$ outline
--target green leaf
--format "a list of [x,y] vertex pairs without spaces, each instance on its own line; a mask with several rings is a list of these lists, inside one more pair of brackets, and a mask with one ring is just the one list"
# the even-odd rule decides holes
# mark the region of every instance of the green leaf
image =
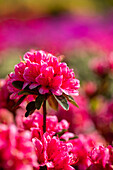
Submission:
[[23,95],[21,94],[28,95],[32,95],[37,94],[35,92],[28,90],[30,91],[26,90],[23,90],[19,92],[18,95]]
[[79,108],[79,107],[72,96],[64,94],[63,94],[66,98],[68,101],[74,105]]
[[70,140],[77,139],[79,137],[75,135],[73,135],[75,136],[68,139]]
[[63,108],[65,110],[69,110],[69,106],[66,99],[63,95],[59,96],[57,96],[53,94],[53,95],[57,101]]
[[20,89],[22,89],[24,82],[20,81],[13,81],[12,84],[15,88]]
[[62,131],[55,133],[54,137],[55,136],[59,135],[57,136],[60,138],[66,131],[67,133],[67,129],[62,129]]
[[33,102],[29,102],[26,107],[27,112],[25,113],[25,117],[29,117],[28,116],[33,113],[36,108],[35,105],[35,101],[31,101]]
[[46,95],[40,95],[42,94],[38,95],[38,96],[35,101],[35,106],[38,111],[40,109],[43,102],[44,102],[45,96]]
[[27,95],[31,94],[27,91],[21,91],[17,94],[20,95],[24,94],[22,95]]
[[52,109],[56,110],[57,112],[58,110],[58,103],[54,96],[52,95],[48,98],[48,102]]
[[62,138],[60,138],[60,141],[64,141],[65,143],[66,140]]
[[24,99],[25,99],[26,95],[23,95],[17,102],[13,107],[14,108],[15,108],[21,104]]

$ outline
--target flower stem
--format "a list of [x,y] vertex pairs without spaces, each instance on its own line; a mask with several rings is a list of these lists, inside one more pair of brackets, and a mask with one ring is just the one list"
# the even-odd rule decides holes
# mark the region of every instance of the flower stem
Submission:
[[47,115],[46,108],[46,100],[45,98],[43,105],[43,133],[47,132],[46,131],[46,113]]

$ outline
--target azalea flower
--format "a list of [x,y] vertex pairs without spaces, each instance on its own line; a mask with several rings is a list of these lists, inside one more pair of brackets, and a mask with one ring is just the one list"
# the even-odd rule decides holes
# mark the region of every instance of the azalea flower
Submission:
[[99,58],[94,58],[89,62],[89,66],[93,72],[94,71],[97,75],[101,76],[104,76],[109,73],[109,65],[108,58],[106,57],[101,57]]
[[[84,96],[80,95],[76,97],[77,105],[78,103],[79,108],[75,107],[70,102],[69,105],[69,109],[70,110],[66,111],[60,107],[59,106],[59,110],[56,113],[57,116],[59,120],[60,120],[64,119],[68,121],[70,125],[69,127],[69,131],[73,132],[74,133],[86,133],[91,131],[91,133],[93,128],[94,130],[94,125],[89,113],[88,104],[89,104],[87,98]],[[53,112],[54,114],[54,111]]]
[[106,169],[112,170],[113,168],[113,148],[110,144],[108,147],[100,146],[96,147],[93,149],[92,150],[90,153],[90,158],[92,163],[90,167],[91,170],[99,170],[97,169],[108,170]]
[[58,140],[60,139],[54,136],[55,137],[53,137],[46,132],[43,136],[41,140],[37,139],[38,138],[33,138],[32,140],[34,144],[36,151],[38,159],[39,166],[41,167],[46,166],[47,168],[47,170],[73,170],[75,169],[71,166],[74,162],[75,163],[73,154],[69,152],[72,150],[73,145],[71,143],[67,143],[67,144],[62,141]]
[[[13,99],[18,97],[20,98],[18,102],[17,103],[18,105],[25,99],[27,95],[31,95],[33,96],[35,101],[29,102],[26,108],[27,111],[25,115],[26,117],[30,114],[31,114],[37,109],[39,110],[43,102],[43,107],[46,103],[47,98],[51,107],[57,110],[58,106],[58,102],[63,108],[63,109],[68,110],[69,106],[67,100],[77,106],[77,105],[71,95],[79,96],[78,95],[78,89],[80,86],[79,80],[75,78],[75,75],[72,68],[70,70],[66,63],[63,62],[61,63],[58,58],[51,54],[43,51],[36,51],[32,50],[31,52],[27,52],[24,56],[24,62],[22,59],[19,64],[15,65],[15,67],[14,72],[13,72],[9,74],[8,87],[9,91],[12,93],[10,97]],[[46,106],[44,110],[44,115],[46,115]],[[44,126],[44,132],[45,130],[45,124]]]
[[0,169],[6,169],[10,170],[15,169],[15,170],[26,169],[33,170],[33,166],[37,167],[38,169],[37,158],[36,154],[34,148],[34,147],[31,141],[31,135],[29,131],[19,132],[18,131],[16,126],[12,124],[13,125],[8,126],[4,124],[0,124]]
[[[55,94],[56,95],[62,95],[62,93],[64,93],[68,95],[70,94],[74,95],[78,95],[78,88],[80,87],[79,80],[75,78],[75,76],[72,68],[70,70],[66,63],[61,63],[58,58],[49,53],[47,53],[43,51],[34,51],[32,52],[27,52],[24,56],[24,61],[21,61],[19,64],[15,65],[14,73],[10,73],[9,76],[10,77],[9,86],[10,91],[14,93],[16,95],[20,90],[16,90],[12,84],[13,81],[19,81],[23,82],[22,87],[22,89],[26,89],[25,88],[28,84],[29,88],[29,89],[33,89],[37,87],[39,87],[38,91],[40,94],[51,93]],[[14,95],[12,96],[13,98],[14,96]]]
[[7,88],[7,86],[8,78],[4,79],[0,79],[0,108],[5,108],[14,113],[16,111],[12,108],[15,103],[15,100],[11,100],[10,97],[11,94]]
[[[22,121],[23,123],[23,128],[26,130],[30,130],[32,135],[32,137],[38,137],[36,138],[41,139],[43,134],[43,115],[38,112],[34,112],[33,114],[26,118],[24,116]],[[55,116],[47,116],[46,121],[46,131],[51,134],[53,132],[55,133],[53,134],[58,133],[63,131],[63,130],[67,131],[69,127],[69,123],[64,119],[59,122],[58,123],[58,118]]]

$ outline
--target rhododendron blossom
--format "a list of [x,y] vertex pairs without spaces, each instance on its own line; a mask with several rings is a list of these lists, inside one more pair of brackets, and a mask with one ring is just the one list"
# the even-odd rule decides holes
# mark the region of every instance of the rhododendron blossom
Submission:
[[113,147],[111,146],[106,147],[106,148],[103,146],[98,146],[100,147],[95,147],[90,153],[90,158],[92,163],[90,169],[93,170],[100,170],[98,169],[107,170],[107,169],[112,170],[113,168]]
[[12,109],[14,108],[12,108],[15,103],[15,101],[14,100],[10,100],[10,94],[11,94],[7,88],[7,86],[8,78],[4,79],[0,79],[0,108],[6,108],[10,111],[14,111],[12,112],[16,111]]
[[15,169],[15,170],[26,169],[32,170],[34,166],[38,168],[37,159],[33,145],[31,141],[31,135],[29,131],[25,131],[21,133],[19,133],[16,126],[12,124],[13,125],[8,126],[3,124],[0,124],[0,169],[6,169],[10,170]]
[[52,93],[56,95],[62,95],[62,93],[64,93],[68,95],[70,94],[74,95],[78,95],[78,89],[80,86],[79,81],[80,80],[76,79],[74,74],[73,69],[69,69],[69,67],[65,64],[67,63],[61,63],[58,58],[49,53],[47,53],[43,51],[35,51],[31,52],[27,52],[24,56],[24,61],[22,61],[18,64],[15,67],[14,73],[10,73],[9,78],[10,76],[10,80],[8,84],[9,86],[10,91],[13,92],[13,99],[20,90],[21,89],[16,89],[16,88],[12,86],[12,82],[15,81],[21,81],[23,82],[22,89],[25,89],[26,86],[29,86],[29,89],[33,89],[37,87],[39,87],[38,92],[41,94]]
[[[26,130],[30,130],[32,134],[32,137],[37,137],[39,139],[42,137],[43,133],[43,115],[38,112],[34,112],[33,114],[26,118],[23,118],[23,128]],[[64,119],[59,122],[58,123],[58,118],[55,116],[47,116],[46,121],[46,130],[49,134],[50,133],[54,132],[54,134],[62,131],[63,129],[68,130],[69,126],[69,123],[65,120]]]
[[90,66],[90,67],[96,74],[100,76],[104,76],[104,75],[108,74],[109,69],[109,65],[108,60],[106,57],[102,57],[98,58],[94,58],[89,62]]
[[74,170],[74,169],[71,165],[75,163],[74,156],[72,153],[70,153],[73,147],[74,146],[70,143],[63,143],[65,142],[58,140],[60,139],[54,136],[55,137],[53,137],[46,132],[43,136],[41,140],[34,138],[32,139],[35,147],[38,158],[38,162],[41,167],[46,166],[47,168],[47,170]]

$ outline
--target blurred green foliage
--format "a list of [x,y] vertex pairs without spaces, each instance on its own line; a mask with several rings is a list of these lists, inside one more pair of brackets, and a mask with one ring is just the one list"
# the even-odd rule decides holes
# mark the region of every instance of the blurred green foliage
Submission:
[[20,60],[19,56],[23,55],[22,54],[21,50],[15,50],[17,49],[13,50],[15,49],[10,50],[12,49],[8,50],[4,51],[6,52],[1,53],[2,58],[0,60],[0,78],[5,78],[9,73],[14,71],[14,65],[15,65],[20,62]]
[[72,0],[50,0],[21,0],[23,1],[17,0],[11,0],[3,1],[5,0],[0,0],[0,17],[17,17],[26,18],[41,16],[49,14],[53,14],[51,15],[58,14],[64,12],[79,13],[79,14],[83,13],[87,15],[87,14],[91,14],[90,15],[96,12],[104,12],[106,13],[113,5],[113,1],[111,0]]

